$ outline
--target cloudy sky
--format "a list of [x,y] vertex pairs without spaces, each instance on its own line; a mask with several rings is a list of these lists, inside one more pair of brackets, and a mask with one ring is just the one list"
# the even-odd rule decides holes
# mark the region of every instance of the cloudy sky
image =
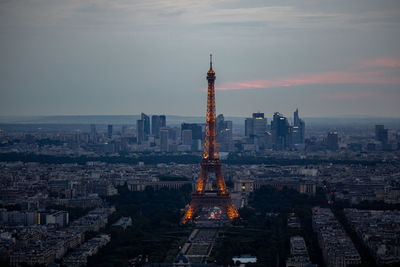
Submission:
[[209,66],[209,54],[213,52],[217,92],[217,112],[230,116],[247,116],[256,111],[265,112],[269,118],[275,110],[289,116],[298,107],[302,116],[313,117],[362,115],[400,117],[400,1],[376,0],[244,0],[203,0],[199,1],[179,0],[0,0],[0,115],[110,115],[148,113],[162,113],[172,115],[205,115],[206,85],[205,75]]

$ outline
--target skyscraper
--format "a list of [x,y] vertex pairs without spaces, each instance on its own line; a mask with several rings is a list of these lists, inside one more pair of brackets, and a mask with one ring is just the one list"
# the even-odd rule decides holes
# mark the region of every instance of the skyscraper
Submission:
[[144,134],[144,139],[142,140],[147,140],[149,135],[150,135],[150,120],[149,116],[145,115],[147,114],[141,113],[141,120],[143,120]]
[[90,138],[92,143],[96,143],[97,139],[96,125],[95,124],[91,124],[90,127]]
[[108,125],[107,130],[107,136],[108,138],[112,138],[113,132],[113,125]]
[[182,133],[182,144],[185,145],[190,145],[191,147],[192,143],[192,130],[186,129],[188,130],[183,130]]
[[145,137],[144,130],[144,120],[137,120],[136,126],[137,134],[137,143],[139,144],[143,144],[141,143],[145,140],[144,137],[145,139],[144,135]]
[[184,130],[191,130],[192,132],[192,139],[195,140],[201,140],[202,138],[202,127],[200,124],[194,123],[182,123],[181,126],[181,138],[183,138],[182,134]]
[[179,138],[180,134],[180,128],[176,127],[169,127],[165,128],[168,129],[168,138],[175,143]]
[[229,152],[233,150],[233,144],[232,137],[233,125],[232,121],[225,121],[223,114],[221,114],[217,116],[217,132],[220,150],[222,151]]
[[161,128],[165,128],[166,126],[166,116],[164,115],[153,115],[151,121],[151,132],[154,137],[159,138],[160,134],[160,132],[159,134]]
[[246,118],[245,121],[245,136],[249,137],[254,135],[254,125],[253,118]]
[[296,110],[294,113],[294,120],[292,138],[293,136],[293,143],[296,144],[302,144],[304,143],[305,135],[305,124],[303,120],[299,118],[298,111],[298,109],[296,109]]
[[151,132],[154,137],[159,138],[160,132],[160,116],[156,115],[153,115],[151,121]]
[[272,138],[273,148],[276,150],[281,150],[291,148],[292,142],[291,137],[292,129],[287,120],[288,119],[278,112],[275,112],[273,116],[273,120],[271,123]]
[[264,118],[264,113],[253,113],[252,117],[253,121],[253,131],[254,135],[258,136],[262,136],[265,135],[267,128],[267,120],[268,119]]
[[267,128],[267,120],[268,119],[264,118],[264,113],[263,113],[257,112],[259,113],[254,113],[252,114],[252,118],[246,118],[245,121],[245,135],[249,137],[254,136],[256,136],[261,137],[265,135]]
[[298,107],[294,113],[294,126],[299,126],[300,124],[300,119],[298,115]]
[[219,114],[216,119],[216,123],[217,129],[218,131],[224,127],[223,125],[225,120],[224,117],[224,115],[223,114]]
[[161,151],[166,152],[168,152],[168,137],[169,133],[168,129],[164,128],[163,127],[160,131],[160,147]]
[[166,127],[166,116],[165,115],[161,115],[159,116],[160,120],[160,128],[165,127]]

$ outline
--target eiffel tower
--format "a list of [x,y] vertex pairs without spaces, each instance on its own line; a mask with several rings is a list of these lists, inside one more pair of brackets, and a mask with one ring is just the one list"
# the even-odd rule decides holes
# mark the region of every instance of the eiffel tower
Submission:
[[[210,68],[207,74],[208,85],[207,108],[206,133],[204,147],[203,157],[201,165],[201,169],[195,191],[191,194],[191,201],[181,222],[184,224],[192,221],[194,216],[197,211],[204,207],[219,207],[228,216],[230,220],[239,217],[238,211],[232,203],[230,194],[227,189],[221,168],[221,163],[219,157],[219,153],[217,139],[216,119],[215,98],[215,92],[214,83],[216,78],[214,70],[212,68],[212,56],[210,53]],[[215,174],[217,188],[216,190],[206,191],[205,187],[210,172]]]

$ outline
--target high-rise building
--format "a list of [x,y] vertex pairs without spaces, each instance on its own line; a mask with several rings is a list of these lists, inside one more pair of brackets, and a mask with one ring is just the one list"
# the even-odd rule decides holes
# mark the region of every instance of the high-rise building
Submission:
[[139,144],[143,144],[141,143],[145,140],[144,125],[144,120],[137,120],[136,126],[137,134],[137,143]]
[[296,109],[296,110],[294,113],[294,120],[292,136],[293,138],[293,143],[296,144],[302,144],[304,143],[305,135],[305,124],[303,120],[299,118],[298,111],[298,109]]
[[150,117],[143,113],[141,113],[141,120],[143,120],[144,130],[143,129],[144,133],[144,140],[147,140],[149,135],[150,135]]
[[263,113],[257,112],[259,113],[254,113],[252,114],[252,118],[246,118],[245,121],[245,135],[249,137],[254,136],[256,136],[261,137],[265,135],[267,128],[267,120],[268,119],[264,118],[264,113]]
[[164,115],[154,115],[152,116],[151,127],[152,132],[151,130],[152,135],[156,137],[157,138],[159,138],[159,132],[161,128],[165,128],[166,126],[166,116]]
[[253,118],[246,118],[245,121],[245,136],[249,137],[254,135],[254,123]]
[[183,130],[182,133],[182,144],[185,145],[192,145],[192,130]]
[[112,138],[113,132],[113,125],[108,125],[107,130],[107,136],[108,138]]
[[95,124],[91,124],[90,127],[90,138],[93,144],[94,143],[97,141],[97,137],[96,126]]
[[292,145],[292,128],[289,124],[286,117],[285,117],[281,114],[279,112],[275,112],[273,116],[273,119],[271,123],[272,139],[273,149],[278,150],[290,149]]
[[292,140],[293,144],[301,144],[302,142],[302,128],[299,126],[292,126]]
[[384,128],[384,125],[375,125],[375,139],[378,141],[382,142],[382,144],[387,144],[388,140],[388,130]]
[[166,127],[166,116],[165,115],[161,115],[159,116],[160,120],[160,129],[162,127]]
[[253,121],[253,129],[254,135],[259,136],[264,136],[266,132],[267,128],[267,120],[268,119],[264,118],[264,113],[253,113],[253,117],[252,115]]
[[232,121],[225,121],[223,114],[221,114],[217,116],[217,131],[219,146],[220,150],[223,151],[229,152],[233,151],[233,144],[232,137],[233,125]]
[[160,116],[158,115],[153,115],[151,121],[151,132],[154,137],[159,138],[160,132]]
[[194,123],[182,123],[181,126],[181,135],[183,139],[182,132],[185,130],[191,130],[192,132],[192,139],[195,140],[202,140],[202,127],[200,124]]
[[305,131],[305,124],[303,120],[299,118],[298,109],[294,112],[294,126],[289,125],[287,118],[277,112],[274,113],[273,119],[271,122],[271,131],[267,131],[267,120],[264,116],[264,113],[257,112],[252,114],[252,118],[246,118],[245,123],[245,135],[249,138],[250,144],[254,144],[256,149],[270,148],[272,143],[272,147],[276,150],[293,149],[295,145],[304,143]]
[[336,132],[329,132],[327,136],[326,143],[328,151],[329,150],[333,151],[337,151],[339,148],[339,144],[338,133]]
[[164,128],[160,129],[160,147],[161,151],[166,152],[168,152],[168,146],[169,144],[168,139],[169,133],[168,129]]
[[180,134],[180,128],[176,127],[169,127],[167,128],[168,130],[168,137],[171,141],[175,143],[179,138]]
[[219,130],[224,127],[223,125],[225,120],[223,114],[219,114],[216,118],[216,122],[217,130]]

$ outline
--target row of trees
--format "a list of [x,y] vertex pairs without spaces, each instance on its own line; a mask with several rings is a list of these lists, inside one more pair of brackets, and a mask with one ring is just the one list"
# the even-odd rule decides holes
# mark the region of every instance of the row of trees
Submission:
[[[85,164],[88,162],[96,161],[110,163],[123,163],[136,164],[139,162],[143,162],[146,164],[168,163],[173,162],[183,164],[196,164],[200,162],[202,158],[198,155],[187,154],[183,156],[170,154],[154,155],[144,153],[138,157],[132,157],[122,154],[119,156],[111,156],[91,157],[83,156],[77,157],[44,155],[40,155],[25,153],[2,153],[0,156],[0,161],[7,162],[21,161],[24,162],[34,162],[56,164],[72,163]],[[236,154],[230,154],[226,160],[223,160],[224,163],[232,165],[249,164],[253,165],[254,164],[279,165],[283,166],[294,165],[306,165],[331,164],[350,164],[371,165],[375,165],[381,161],[351,160],[331,160],[309,159],[290,159],[270,157],[240,156]]]

